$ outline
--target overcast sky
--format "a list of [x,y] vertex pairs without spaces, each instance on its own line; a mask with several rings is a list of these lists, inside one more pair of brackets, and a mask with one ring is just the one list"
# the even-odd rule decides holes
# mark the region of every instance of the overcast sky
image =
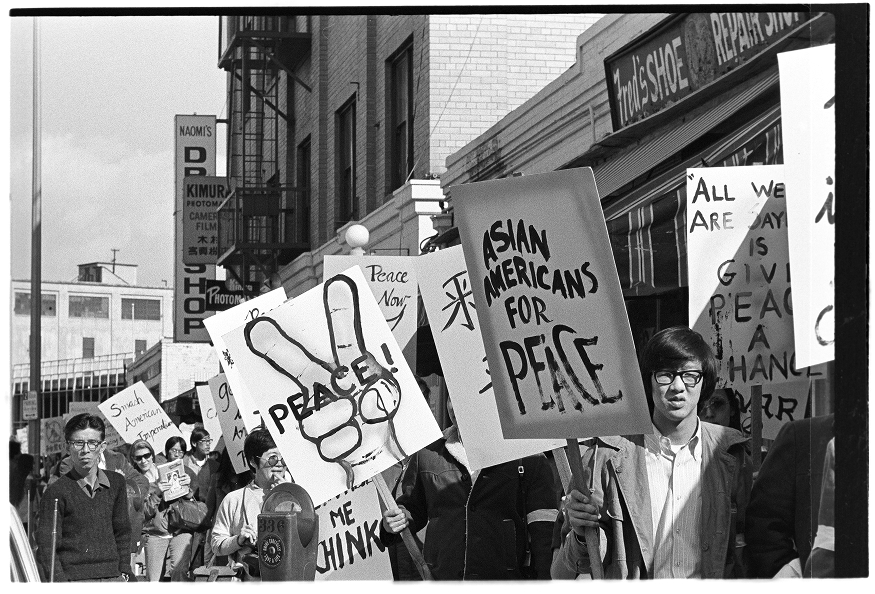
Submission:
[[[173,124],[175,114],[199,114],[225,117],[225,73],[218,69],[218,17],[131,17],[41,17],[42,140],[43,240],[42,275],[44,281],[75,279],[79,263],[112,260],[112,248],[118,248],[118,262],[139,265],[138,284],[161,286],[173,283]],[[10,175],[13,279],[30,279],[30,241],[32,162],[32,90],[33,18],[11,18]],[[225,124],[218,125],[218,174],[224,175]]]

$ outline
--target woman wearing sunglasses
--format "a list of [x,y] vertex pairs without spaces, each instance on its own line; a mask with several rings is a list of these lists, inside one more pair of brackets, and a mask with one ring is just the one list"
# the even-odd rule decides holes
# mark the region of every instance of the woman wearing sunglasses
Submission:
[[[145,522],[143,527],[146,573],[148,581],[166,581],[168,574],[171,581],[187,581],[190,561],[192,533],[169,529],[166,513],[170,503],[164,499],[167,485],[162,488],[152,446],[144,440],[137,440],[132,445],[129,453],[132,464],[150,480],[150,490],[144,506]],[[166,442],[164,455],[169,462],[181,458],[185,455],[185,440],[180,437],[172,437]],[[192,473],[187,468],[180,478],[180,484],[187,486],[192,482]],[[185,497],[192,497],[191,489]]]

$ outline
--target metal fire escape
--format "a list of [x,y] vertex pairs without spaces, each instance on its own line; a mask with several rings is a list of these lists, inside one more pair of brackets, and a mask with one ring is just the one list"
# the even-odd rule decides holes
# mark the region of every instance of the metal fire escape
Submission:
[[[231,193],[218,209],[219,254],[217,263],[227,268],[241,285],[259,287],[282,267],[309,248],[309,188],[296,188],[280,176],[287,176],[288,168],[279,162],[289,135],[283,132],[294,129],[292,107],[294,99],[293,85],[288,85],[288,93],[282,93],[281,84],[286,84],[279,72],[285,72],[295,85],[310,93],[310,87],[295,75],[293,68],[309,55],[311,42],[310,18],[305,16],[231,16],[220,21],[228,28],[223,34],[220,24],[220,50],[219,67],[229,73],[229,112],[227,168]],[[288,104],[287,113],[280,107]]]

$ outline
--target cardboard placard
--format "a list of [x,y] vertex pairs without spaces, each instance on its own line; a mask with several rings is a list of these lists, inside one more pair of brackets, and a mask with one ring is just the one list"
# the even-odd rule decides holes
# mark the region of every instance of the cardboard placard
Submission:
[[187,494],[190,488],[181,484],[180,479],[185,473],[182,459],[178,459],[162,464],[156,466],[159,474],[159,485],[163,483],[167,484],[167,488],[161,485],[165,501],[169,502],[179,498]]
[[41,455],[45,456],[57,453],[61,453],[65,451],[65,443],[64,430],[65,424],[62,416],[45,419],[41,419],[40,424],[41,433],[40,442]]
[[689,318],[694,329],[701,333],[714,352],[719,366],[718,387],[734,387],[742,391],[743,386],[774,384],[793,380],[803,376],[819,376],[823,371],[815,367],[798,371],[795,361],[789,256],[787,244],[787,196],[785,191],[783,165],[687,169],[687,235],[689,290]]
[[379,540],[380,524],[382,517],[376,487],[369,481],[324,503],[316,509],[319,520],[319,539],[316,562],[316,581],[361,580],[392,580],[392,572],[387,547]]
[[99,402],[68,402],[68,412],[63,417],[64,423],[68,422],[73,416],[84,413],[88,413],[99,416],[103,419],[105,426],[105,440],[107,449],[114,448],[125,443],[121,436],[112,424],[108,421],[103,413],[99,408]]
[[419,287],[434,339],[455,416],[471,469],[479,469],[564,446],[566,441],[560,439],[546,440],[504,439],[482,339],[479,321],[473,300],[471,286],[461,246],[454,246],[417,258]]
[[21,445],[21,452],[24,454],[30,454],[29,450],[28,433],[29,428],[27,426],[16,429],[15,432],[16,439]]
[[243,449],[248,432],[244,424],[231,389],[225,374],[220,374],[208,380],[210,390],[215,403],[224,443],[236,473],[241,473],[248,470]]
[[[805,413],[811,391],[811,380],[803,379],[783,383],[766,385],[762,387],[762,439],[775,439],[781,427],[788,422],[805,418]],[[749,390],[733,390],[736,397],[741,401],[741,420],[743,432],[747,435],[751,435],[751,395]]]
[[214,348],[218,355],[228,382],[233,391],[244,425],[248,431],[252,431],[261,425],[261,420],[256,406],[252,401],[247,388],[240,379],[237,370],[231,365],[230,354],[225,346],[223,338],[224,334],[254,318],[269,312],[286,300],[285,290],[281,287],[205,319],[204,323],[209,334]]
[[571,438],[651,432],[651,424],[632,337],[602,210],[591,169],[583,168],[455,186],[452,190],[453,201],[502,426],[504,438]]
[[223,451],[225,447],[225,443],[222,439],[223,435],[222,428],[218,416],[217,408],[209,385],[196,385],[196,391],[202,418],[204,428],[209,434],[212,439],[211,446],[211,451]]
[[169,417],[141,380],[98,405],[99,409],[127,443],[131,444],[138,439],[145,439],[156,452],[163,452],[167,440],[174,436],[182,437],[182,433]]
[[286,461],[294,480],[309,492],[314,502],[319,504],[360,483],[439,438],[442,434],[359,268],[354,267],[222,336],[231,360],[227,371],[237,370]]
[[793,198],[787,202],[788,236],[792,277],[796,360],[799,368],[834,360],[835,322],[834,302],[835,248],[834,214],[836,196],[835,167],[835,44],[816,47],[778,54],[780,77],[782,130],[785,180],[788,196]]
[[326,255],[323,260],[323,281],[355,265],[360,266],[383,314],[410,367],[415,370],[416,358],[416,334],[418,318],[417,281],[415,263],[418,258],[409,256],[372,256]]

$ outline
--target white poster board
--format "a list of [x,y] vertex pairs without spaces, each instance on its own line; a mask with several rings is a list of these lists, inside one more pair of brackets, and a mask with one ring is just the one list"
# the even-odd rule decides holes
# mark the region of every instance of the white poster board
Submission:
[[59,416],[40,420],[40,427],[41,431],[40,444],[41,455],[45,456],[57,453],[61,453],[65,451],[65,442],[64,431],[65,425],[63,417]]
[[182,434],[150,392],[144,383],[140,381],[120,392],[98,405],[99,409],[118,432],[126,443],[132,444],[136,439],[144,439],[158,452],[164,452],[166,442],[170,437],[177,436],[182,437]]
[[502,433],[498,410],[488,367],[470,282],[461,245],[417,257],[419,287],[455,415],[471,469],[479,469],[564,446],[565,440],[504,439]]
[[715,353],[719,370],[718,387],[735,387],[780,383],[804,376],[820,376],[823,370],[810,368],[799,371],[795,363],[789,255],[787,240],[787,196],[785,191],[783,165],[687,169],[687,236],[689,291],[689,318],[694,329],[702,334]]
[[319,539],[316,561],[316,581],[392,580],[392,571],[387,548],[379,539],[380,525],[382,514],[375,485],[369,481],[324,503],[316,509],[319,520]]
[[[807,379],[799,379],[792,381],[762,386],[762,439],[775,439],[781,427],[788,422],[805,418],[805,412],[810,397],[811,381]],[[743,430],[746,435],[751,435],[750,401],[751,395],[749,390],[734,390],[735,396],[741,400],[741,421]]]
[[504,438],[575,438],[652,432],[651,424],[630,327],[592,170],[583,168],[455,186],[452,190],[453,203],[480,323]]
[[204,428],[209,434],[212,440],[211,445],[211,450],[221,452],[225,446],[222,439],[223,434],[218,415],[217,407],[210,388],[209,384],[195,385]]
[[230,387],[231,387],[245,427],[249,432],[254,430],[261,425],[261,418],[256,406],[249,395],[249,391],[240,379],[238,371],[229,364],[230,355],[227,351],[222,337],[227,332],[244,324],[248,321],[273,309],[286,300],[286,292],[280,287],[256,298],[245,302],[207,318],[204,321],[214,347],[218,355]]
[[16,440],[20,443],[21,447],[21,454],[29,454],[28,429],[30,429],[26,426],[16,429],[15,432]]
[[225,374],[223,373],[209,379],[208,384],[215,403],[224,443],[236,473],[241,473],[248,470],[243,449],[244,443],[248,433]]
[[102,411],[98,408],[99,402],[68,402],[68,413],[63,416],[64,424],[77,414],[88,413],[101,417],[105,425],[105,440],[107,449],[111,449],[125,443],[121,436],[115,428],[106,418]]
[[416,356],[416,335],[418,316],[417,283],[415,262],[417,258],[409,256],[372,256],[326,255],[323,260],[323,281],[355,265],[360,266],[383,314],[410,367],[415,370]]
[[788,233],[793,292],[795,345],[797,364],[800,368],[833,360],[835,335],[834,288],[835,229],[834,222],[836,192],[835,173],[835,46],[831,44],[778,54],[780,77],[782,130],[785,180],[789,197],[787,204]]
[[317,505],[364,481],[441,437],[441,432],[359,268],[354,267],[222,336],[232,361],[226,370],[238,369],[242,379],[286,461],[296,482],[308,491]]

